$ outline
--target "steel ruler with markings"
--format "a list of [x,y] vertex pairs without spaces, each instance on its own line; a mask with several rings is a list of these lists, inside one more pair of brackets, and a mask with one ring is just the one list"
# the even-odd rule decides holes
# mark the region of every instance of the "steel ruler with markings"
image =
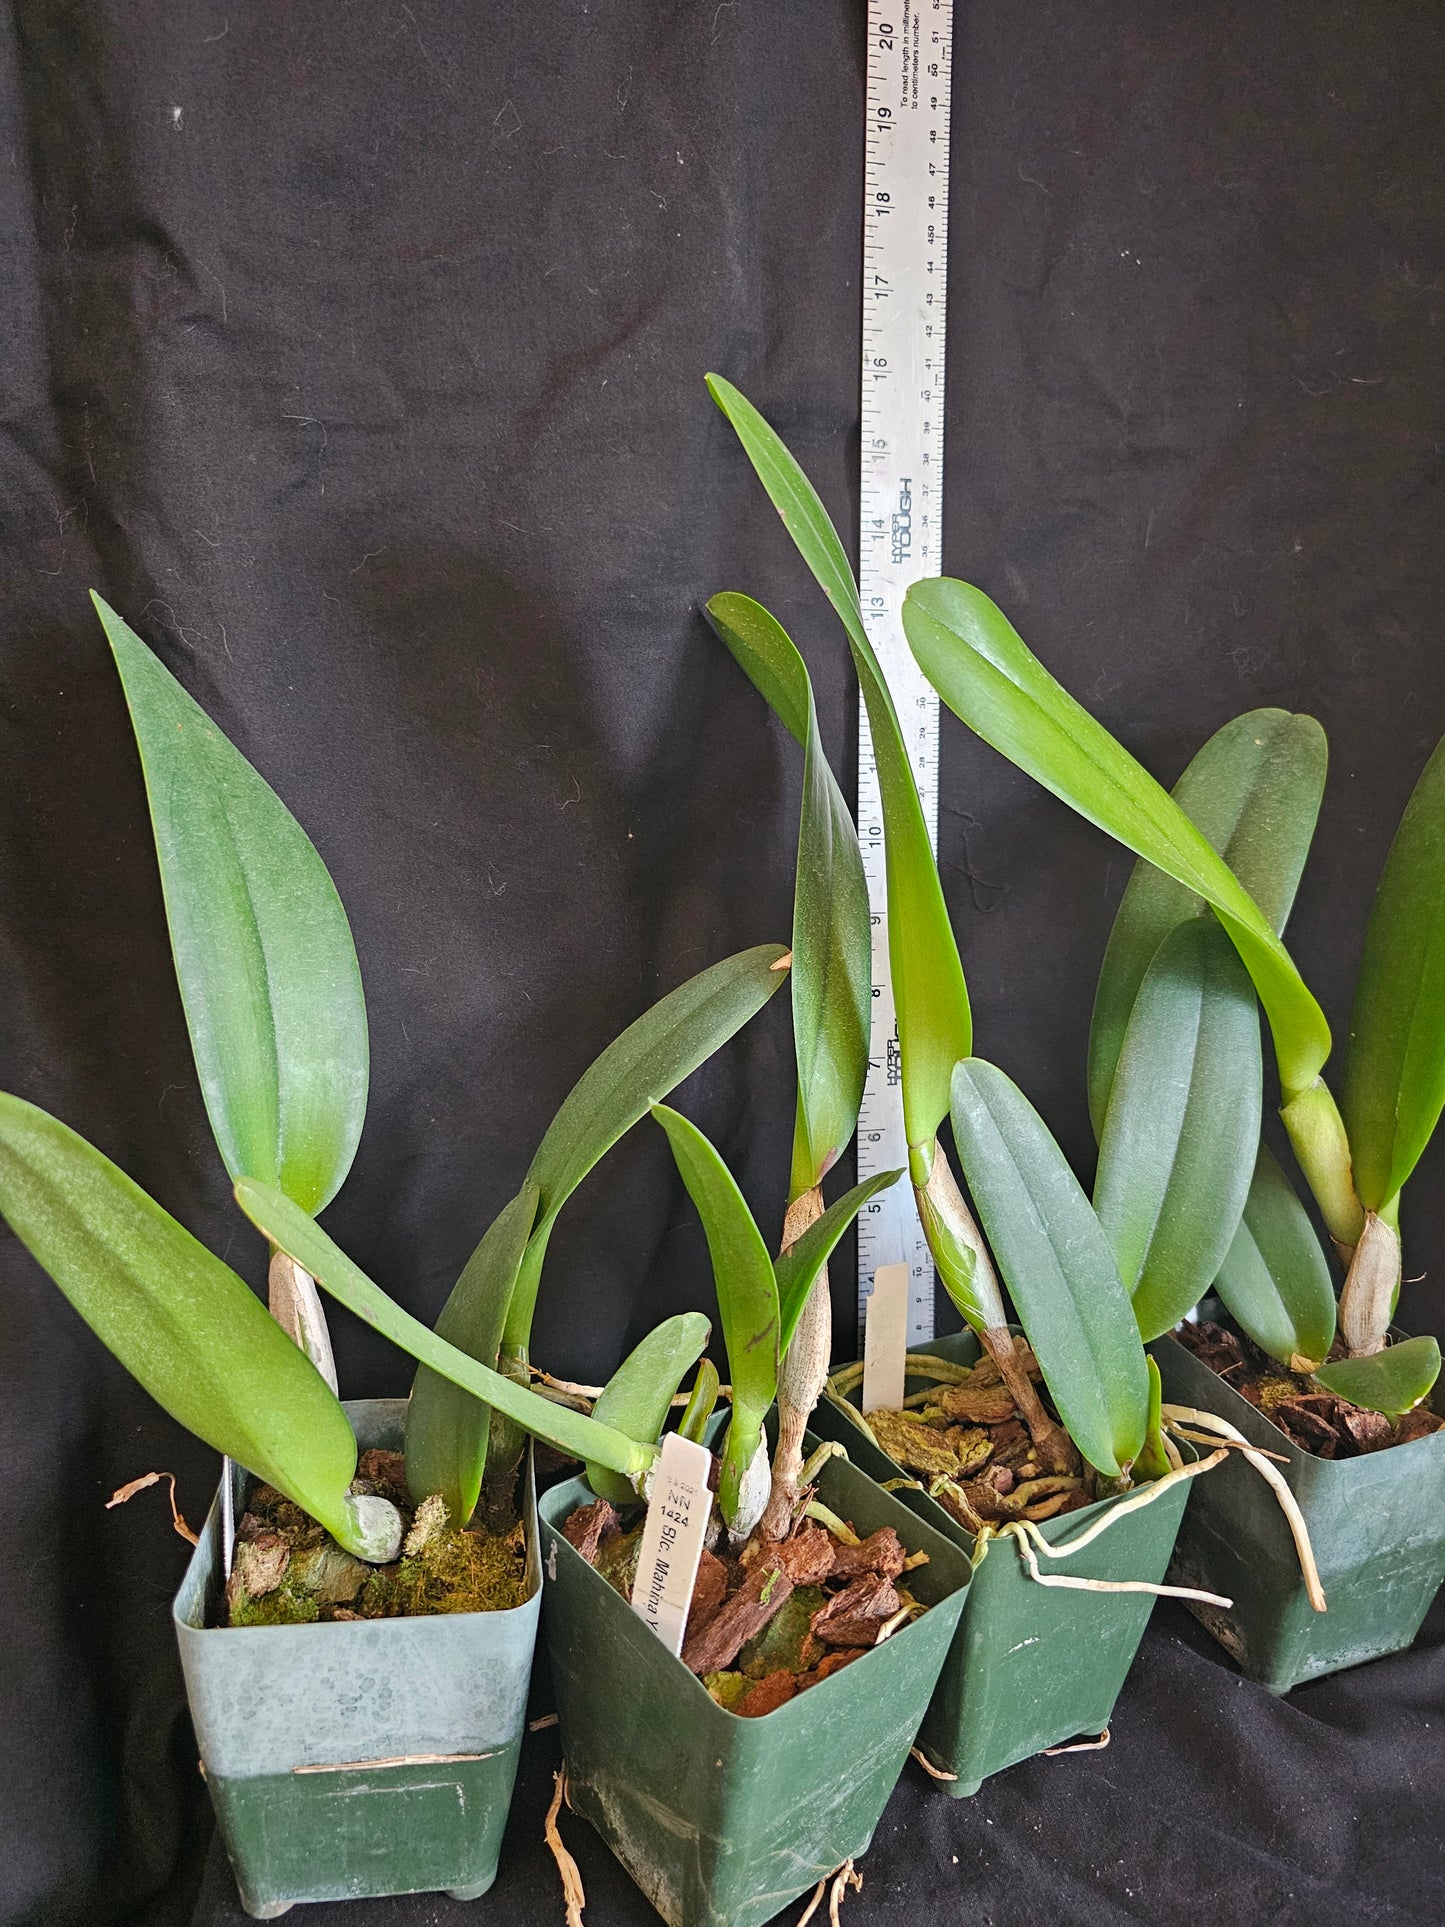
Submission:
[[[914,580],[941,572],[949,134],[953,0],[869,0],[862,296],[860,588],[866,629],[894,696],[931,836],[938,840],[939,701],[914,664],[901,625],[902,596]],[[859,1123],[859,1177],[907,1165],[895,1013],[888,956],[883,819],[868,722],[860,701],[858,824],[871,901],[873,993],[869,1072]],[[863,1321],[874,1271],[884,1264],[908,1264],[908,1336],[910,1343],[933,1334],[934,1270],[906,1177],[867,1208],[859,1220],[859,1321]]]

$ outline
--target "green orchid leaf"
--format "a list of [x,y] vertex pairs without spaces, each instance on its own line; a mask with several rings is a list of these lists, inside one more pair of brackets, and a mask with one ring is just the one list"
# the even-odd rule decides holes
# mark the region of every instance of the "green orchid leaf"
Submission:
[[548,1129],[526,1176],[541,1194],[538,1218],[522,1262],[504,1330],[503,1356],[525,1358],[543,1262],[552,1227],[568,1197],[623,1134],[738,1031],[768,1001],[787,976],[788,953],[779,945],[763,945],[737,954],[701,972],[661,999],[616,1038],[579,1079]]
[[[711,1322],[700,1313],[684,1313],[663,1321],[636,1346],[606,1385],[593,1407],[592,1418],[643,1444],[657,1445],[669,1413],[671,1402],[685,1376],[703,1352],[711,1333]],[[619,1505],[636,1499],[631,1483],[601,1464],[588,1463],[585,1474],[595,1494]]]
[[1258,1011],[1251,982],[1225,931],[1213,918],[1180,923],[1161,943],[1138,990],[1119,1055],[1101,1143],[1093,1200],[1146,1343],[1171,1329],[1210,1288],[1239,1225],[1259,1145],[1262,1111],[1262,1057]]
[[1145,1439],[1134,1469],[1136,1478],[1141,1481],[1151,1481],[1166,1476],[1172,1467],[1164,1442],[1162,1423],[1162,1380],[1157,1363],[1151,1354],[1146,1353],[1149,1387],[1148,1416]]
[[[1283,933],[1314,832],[1326,775],[1327,749],[1324,732],[1313,718],[1276,709],[1257,709],[1232,719],[1200,748],[1172,790],[1173,798],[1243,884],[1277,935]],[[1101,1136],[1115,1066],[1135,997],[1159,946],[1178,923],[1208,914],[1206,900],[1142,858],[1136,865],[1123,895],[1100,972],[1089,1039],[1088,1099],[1096,1137]]]
[[1310,1090],[1330,1051],[1330,1034],[1323,1013],[1269,922],[1247,890],[1182,809],[1120,744],[1044,670],[996,606],[982,592],[963,582],[937,578],[912,585],[904,606],[904,626],[916,660],[945,703],[984,740],[1085,817],[1209,903],[1238,947],[1270,1021],[1286,1099]]
[[817,726],[810,677],[799,650],[771,613],[749,596],[724,591],[711,597],[703,610],[710,625],[800,747],[806,748],[810,731]]
[[1150,1386],[1143,1349],[1130,1300],[1099,1222],[1053,1137],[1026,1097],[999,1068],[973,1057],[957,1065],[953,1081],[953,1128],[962,1166],[985,1231],[1060,1417],[1084,1458],[1105,1476],[1118,1477],[1137,1458],[1146,1437]]
[[[892,697],[864,628],[856,583],[841,543],[814,488],[775,432],[731,383],[709,375],[708,389],[732,427],[800,552],[844,625],[866,706],[882,804],[887,888],[887,937],[899,1035],[905,1125],[909,1146],[927,1146],[948,1109],[952,1066],[972,1049],[971,1013],[963,971],[946,908],[926,822]],[[864,824],[864,837],[877,833]]]
[[411,1356],[512,1420],[517,1426],[581,1461],[599,1463],[634,1480],[641,1476],[656,1456],[654,1450],[583,1414],[549,1400],[489,1368],[447,1342],[392,1301],[337,1245],[320,1226],[274,1185],[243,1178],[233,1187],[238,1204],[257,1229],[314,1277],[323,1288],[356,1315]]
[[904,1174],[901,1169],[879,1173],[855,1186],[830,1206],[774,1264],[780,1311],[780,1356],[786,1354],[812,1287],[842,1236],[873,1197],[899,1180]]
[[1434,750],[1410,798],[1393,841],[1369,918],[1352,1016],[1343,1103],[1359,1196],[1367,1209],[1381,1211],[1395,1199],[1432,1136],[1445,1104],[1445,743]]
[[1339,1360],[1319,1367],[1314,1376],[1317,1384],[1356,1405],[1397,1418],[1417,1406],[1433,1388],[1441,1369],[1440,1345],[1434,1337],[1422,1336],[1403,1340],[1374,1355]]
[[0,1094],[0,1209],[18,1236],[118,1362],[180,1425],[279,1490],[346,1544],[351,1538],[347,1493],[358,1460],[356,1441],[338,1399],[303,1352],[285,1335],[250,1288],[99,1151],[49,1114],[9,1094]]
[[696,1443],[703,1442],[708,1423],[716,1407],[721,1389],[719,1374],[710,1359],[704,1358],[700,1361],[694,1383],[678,1426],[680,1435]]
[[798,1103],[791,1188],[795,1197],[817,1185],[854,1134],[866,1076],[871,1000],[871,936],[867,886],[855,824],[823,750],[810,679],[803,659],[783,629],[766,610],[746,596],[722,593],[709,600],[706,612],[711,625],[806,752],[796,869],[791,996],[798,1075]]
[[746,1202],[717,1150],[698,1128],[676,1111],[656,1103],[651,1114],[666,1133],[682,1179],[698,1211],[709,1246],[732,1384],[733,1412],[724,1449],[719,1486],[719,1507],[729,1525],[736,1516],[741,1482],[756,1455],[764,1420],[777,1391],[780,1325],[778,1288],[770,1254]]
[[303,1208],[318,1212],[336,1194],[352,1163],[364,1118],[368,1080],[367,1024],[359,970],[348,922],[332,880],[311,842],[277,796],[134,632],[97,595],[93,597],[117,664],[138,743],[151,811],[174,959],[201,1087],[215,1138],[229,1174],[274,1178]]
[[1215,1291],[1243,1331],[1265,1352],[1295,1371],[1309,1372],[1327,1358],[1335,1338],[1337,1307],[1329,1267],[1314,1227],[1283,1169],[1264,1145],[1260,1146],[1241,1222],[1215,1282]]
[[711,397],[731,425],[793,541],[851,637],[871,658],[872,652],[863,626],[856,581],[842,544],[824,506],[801,467],[762,415],[730,381],[711,373],[705,379]]
[[[491,1415],[488,1408],[453,1382],[422,1365],[416,1373],[407,1410],[405,1456],[408,1481],[415,1503],[436,1492],[443,1496],[450,1519],[464,1526],[470,1521],[479,1497],[486,1458]],[[539,1200],[536,1185],[526,1184],[498,1215],[467,1263],[435,1326],[437,1335],[490,1367],[495,1365],[506,1317],[522,1256],[534,1223]]]

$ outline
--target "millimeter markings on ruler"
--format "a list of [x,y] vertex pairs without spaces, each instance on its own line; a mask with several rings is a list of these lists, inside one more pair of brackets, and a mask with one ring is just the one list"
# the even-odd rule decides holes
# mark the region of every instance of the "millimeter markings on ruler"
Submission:
[[[941,572],[944,398],[952,0],[869,0],[862,298],[860,587],[866,630],[893,693],[931,836],[937,842],[939,713],[937,698],[912,659],[901,625],[902,596],[912,581]],[[870,733],[860,697],[858,824],[870,896],[873,990],[869,1069],[858,1134],[859,1178],[907,1165],[895,1010],[888,957],[883,819]],[[866,1297],[879,1265],[908,1264],[908,1338],[911,1343],[933,1335],[934,1270],[907,1177],[873,1201],[859,1218],[859,1316],[866,1319]]]

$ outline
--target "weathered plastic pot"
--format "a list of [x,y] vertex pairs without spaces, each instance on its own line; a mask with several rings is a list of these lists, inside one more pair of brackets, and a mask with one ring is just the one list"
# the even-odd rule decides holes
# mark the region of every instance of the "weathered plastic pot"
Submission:
[[766,1716],[743,1719],[714,1703],[699,1680],[662,1646],[624,1599],[575,1552],[558,1529],[570,1512],[593,1496],[580,1478],[546,1493],[540,1504],[547,1573],[544,1621],[572,1807],[588,1819],[670,1927],[757,1927],[827,1874],[866,1850],[909,1751],[958,1621],[969,1567],[958,1550],[845,1461],[834,1459],[821,1473],[820,1498],[864,1534],[891,1524],[910,1551],[927,1550],[930,1562],[909,1573],[907,1584],[931,1609],[874,1650]]
[[[1107,1726],[1153,1608],[1149,1593],[1099,1593],[1041,1585],[1031,1578],[1011,1537],[979,1543],[922,1489],[899,1489],[898,1497],[970,1556],[973,1574],[960,1623],[920,1733],[919,1748],[939,1771],[957,1776],[938,1784],[954,1798],[969,1797],[991,1775],[1074,1737],[1100,1734]],[[1197,1480],[1178,1482],[1154,1502],[1120,1516],[1097,1540],[1069,1560],[1040,1563],[1051,1574],[1115,1581],[1162,1582],[1186,1504]],[[879,1481],[911,1477],[867,1438],[847,1415],[825,1399],[813,1417],[818,1430],[843,1442],[855,1463]],[[1121,1501],[1108,1499],[1040,1525],[1050,1545],[1071,1541]],[[978,1356],[977,1340],[966,1331],[911,1348],[959,1364],[972,1364]],[[921,1390],[930,1381],[909,1377],[907,1392]]]
[[[223,1587],[219,1493],[172,1608],[201,1762],[245,1910],[257,1919],[276,1918],[296,1903],[444,1890],[461,1899],[480,1897],[493,1883],[520,1750],[540,1605],[540,1565],[530,1463],[525,1498],[529,1598],[507,1611],[276,1627],[225,1629],[214,1625]],[[345,1408],[362,1446],[401,1449],[405,1400],[348,1401]],[[241,1513],[249,1475],[232,1468],[236,1514]]]
[[1234,1602],[1229,1610],[1188,1602],[1192,1610],[1248,1677],[1281,1694],[1302,1683],[1409,1647],[1445,1575],[1445,1431],[1393,1448],[1350,1459],[1325,1461],[1301,1449],[1244,1397],[1170,1335],[1150,1346],[1158,1362],[1166,1401],[1214,1413],[1236,1427],[1253,1444],[1284,1457],[1282,1471],[1305,1518],[1326,1598],[1325,1614],[1310,1607],[1289,1528],[1275,1498],[1257,1472],[1235,1455],[1203,1480],[1185,1522],[1175,1555],[1174,1575],[1180,1583],[1223,1594]]

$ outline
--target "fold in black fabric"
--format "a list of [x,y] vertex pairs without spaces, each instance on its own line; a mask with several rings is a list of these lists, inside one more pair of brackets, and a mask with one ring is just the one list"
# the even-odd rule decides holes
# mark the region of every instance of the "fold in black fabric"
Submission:
[[[5,283],[0,342],[0,1012],[4,1082],[77,1126],[257,1284],[263,1255],[231,1204],[189,1063],[133,740],[86,588],[125,613],[294,808],[333,871],[357,932],[373,1031],[372,1108],[354,1175],[327,1220],[337,1239],[414,1311],[430,1318],[574,1078],[625,1021],[704,963],[788,931],[799,758],[696,612],[721,587],[760,595],[796,635],[814,670],[825,734],[851,789],[855,698],[840,637],[701,386],[707,367],[737,379],[793,443],[849,538],[856,509],[863,8],[834,4],[216,0],[15,0],[0,25]],[[1403,800],[1441,728],[1439,9],[1412,4],[959,4],[954,113],[946,564],[995,594],[1044,660],[1168,782],[1211,729],[1255,704],[1310,709],[1331,734],[1332,782],[1290,937],[1343,1042],[1367,901]],[[1441,1625],[1412,1654],[1274,1702],[1239,1682],[1179,1613],[1160,1611],[1104,1753],[1031,1763],[957,1807],[908,1773],[847,1909],[850,1921],[1410,1923],[1441,1919]],[[6,1927],[233,1919],[187,1724],[167,1608],[186,1555],[157,1489],[106,1513],[109,1492],[145,1470],[173,1469],[192,1520],[206,1511],[216,1463],[131,1385],[7,1233],[0,1241],[0,1697],[0,1919]],[[1087,1176],[1084,1040],[1093,982],[1128,860],[948,722],[939,850],[986,1050],[1028,1090]],[[710,1301],[704,1244],[652,1127],[623,1143],[563,1218],[541,1300],[535,1354],[567,1375],[596,1377],[660,1314]],[[680,1098],[724,1149],[765,1225],[781,1222],[791,1111],[788,1015],[780,1000]],[[559,1917],[538,1837],[554,1735],[530,1742],[496,1902],[528,1922]],[[1406,1324],[1439,1331],[1445,1192],[1437,1148],[1408,1191]],[[405,1361],[339,1313],[336,1348],[348,1392],[403,1391]],[[571,1823],[600,1924],[646,1917],[619,1870]],[[430,1899],[315,1914],[362,1927],[463,1917]],[[854,1339],[850,1250],[833,1268],[840,1354]]]

